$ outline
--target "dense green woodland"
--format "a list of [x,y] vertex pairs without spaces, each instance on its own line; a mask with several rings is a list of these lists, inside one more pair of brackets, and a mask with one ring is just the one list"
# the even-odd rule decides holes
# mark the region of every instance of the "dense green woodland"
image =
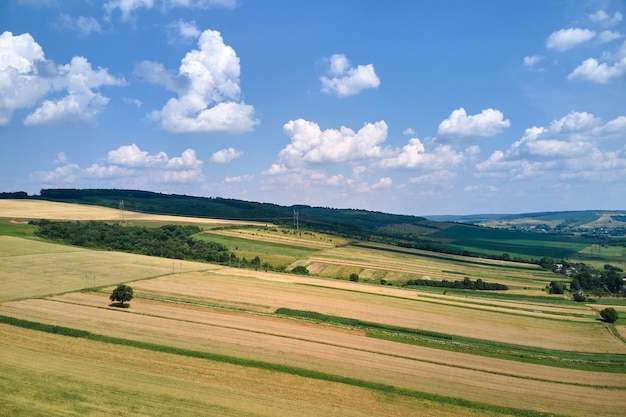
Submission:
[[39,226],[35,234],[44,238],[63,243],[83,247],[113,250],[176,259],[198,260],[209,262],[226,263],[232,258],[228,248],[220,244],[191,238],[202,230],[198,226],[190,225],[165,225],[158,228],[153,228],[96,222],[52,222],[45,219],[35,223]]

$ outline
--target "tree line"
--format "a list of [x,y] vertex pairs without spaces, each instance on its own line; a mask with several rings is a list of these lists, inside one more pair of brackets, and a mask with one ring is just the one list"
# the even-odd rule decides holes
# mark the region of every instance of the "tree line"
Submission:
[[462,281],[460,280],[451,281],[445,280],[438,281],[434,280],[416,279],[408,280],[406,284],[408,286],[423,286],[447,288],[474,290],[508,290],[508,286],[503,284],[486,282],[479,278],[473,282],[469,277],[465,277]]
[[39,226],[35,232],[37,236],[66,244],[90,248],[113,250],[160,257],[221,263],[228,263],[233,255],[226,246],[218,243],[195,239],[191,236],[202,231],[197,225],[166,225],[155,228],[97,222],[55,222],[47,220],[42,220],[37,222],[32,222]]

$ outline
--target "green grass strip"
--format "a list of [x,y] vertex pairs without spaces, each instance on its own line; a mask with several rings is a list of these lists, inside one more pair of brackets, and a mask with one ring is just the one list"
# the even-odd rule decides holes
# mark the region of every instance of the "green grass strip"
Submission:
[[436,394],[417,391],[369,381],[292,366],[194,350],[96,334],[90,332],[59,326],[51,325],[0,315],[0,322],[8,325],[65,336],[82,338],[105,343],[183,356],[276,372],[289,374],[301,377],[349,385],[387,394],[405,396],[421,400],[431,401],[450,405],[506,415],[522,417],[559,417],[554,414],[489,404]]
[[551,350],[484,340],[416,329],[406,328],[378,323],[364,321],[357,319],[333,316],[310,311],[294,310],[286,308],[279,308],[275,313],[279,315],[322,323],[350,327],[364,331],[368,337],[421,346],[488,357],[569,369],[614,373],[626,373],[626,355],[620,354],[593,354],[578,352]]

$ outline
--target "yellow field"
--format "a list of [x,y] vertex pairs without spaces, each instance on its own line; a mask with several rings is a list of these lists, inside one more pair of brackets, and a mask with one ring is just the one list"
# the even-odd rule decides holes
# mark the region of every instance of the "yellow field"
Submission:
[[139,221],[149,221],[173,223],[187,223],[211,225],[243,225],[250,224],[261,225],[261,223],[201,218],[197,218],[150,214],[126,211],[120,214],[120,210],[96,206],[33,200],[20,200],[0,199],[0,217],[16,221],[21,221],[35,219],[65,220],[78,221],[92,220],[103,221],[118,221],[122,220],[130,222]]
[[[500,407],[565,416],[622,416],[624,407],[618,400],[626,390],[625,374],[553,367],[548,359],[541,365],[374,338],[358,329],[291,319],[273,313],[279,308],[303,310],[387,325],[542,349],[607,354],[625,354],[624,327],[619,321],[614,328],[594,318],[603,305],[565,304],[502,300],[427,292],[342,280],[258,271],[113,252],[89,250],[0,235],[0,315],[89,332],[93,334],[275,365],[283,370],[262,369],[253,365],[240,365],[100,341],[62,336],[0,324],[0,403],[6,416],[117,415],[135,416],[204,415],[245,416],[477,416],[507,415]],[[356,247],[334,247],[329,236],[309,242],[321,251],[305,261],[310,266],[323,265],[376,271],[436,275],[465,271],[463,262],[444,264],[439,260]],[[108,297],[114,284],[131,283],[136,296],[127,309],[112,308]],[[292,374],[286,369],[297,369],[361,381],[363,386]],[[471,278],[503,275],[497,263],[468,267]],[[227,233],[270,241],[273,237],[251,229]],[[506,270],[510,283],[517,283],[535,271]],[[472,402],[465,406],[454,405],[450,398]],[[543,284],[542,270],[537,271],[538,286]]]
[[7,236],[0,236],[0,265],[2,288],[0,295],[0,301],[41,296],[124,282],[176,272],[210,269],[216,267],[210,264],[141,256],[117,252],[94,251],[73,247],[30,240]]

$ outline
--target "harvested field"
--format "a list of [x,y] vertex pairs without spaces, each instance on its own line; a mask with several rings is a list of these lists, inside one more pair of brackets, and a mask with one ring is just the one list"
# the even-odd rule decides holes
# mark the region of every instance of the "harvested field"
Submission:
[[41,296],[124,282],[178,272],[211,269],[217,266],[209,264],[150,257],[117,252],[97,251],[6,236],[0,236],[0,265],[2,288],[0,295],[0,302],[13,299]]
[[250,224],[261,225],[260,223],[202,218],[194,218],[177,216],[159,215],[126,211],[121,215],[119,210],[97,206],[34,200],[20,200],[0,199],[0,217],[10,219],[14,221],[36,219],[83,221],[93,220],[104,221],[120,221],[122,217],[124,221],[154,221],[168,223],[187,223],[211,225],[245,225]]
[[[440,351],[367,338],[356,332],[344,331],[317,325],[309,325],[239,313],[213,312],[207,309],[188,308],[135,301],[131,309],[123,311],[108,307],[105,295],[72,294],[49,300],[30,300],[4,303],[0,310],[2,314],[61,325],[116,337],[130,337],[137,340],[229,355],[315,370],[433,394],[439,394],[510,407],[523,403],[523,398],[536,398],[536,410],[555,412],[566,407],[574,394],[583,404],[572,415],[587,415],[593,410],[603,410],[603,415],[616,415],[608,398],[616,388],[626,389],[626,382],[622,375],[602,374],[512,363],[508,361],[490,361],[470,355],[444,353]],[[598,386],[578,386],[583,381],[588,385],[597,382]],[[603,386],[614,386],[610,390]]]
[[[334,281],[320,280],[318,285],[300,284],[288,275],[223,268],[207,272],[187,274],[183,277],[164,277],[135,283],[134,287],[143,291],[175,294],[185,297],[200,297],[217,298],[244,303],[261,302],[275,309],[286,308],[314,311],[325,314],[405,327],[439,332],[494,341],[559,350],[572,350],[585,352],[626,353],[626,345],[615,338],[605,326],[592,319],[582,322],[575,320],[553,319],[515,314],[504,314],[500,312],[473,308],[469,305],[451,305],[435,302],[430,299],[411,298],[415,293],[400,289],[387,289],[386,297],[369,291],[380,287],[344,282],[343,290],[338,291],[325,285]],[[410,294],[409,298],[389,296],[403,291]],[[278,281],[271,280],[274,276]]]
[[65,337],[0,325],[0,389],[3,393],[3,414],[7,416],[35,415],[64,416],[76,413],[106,416],[128,416],[217,415],[229,417],[252,416],[291,416],[316,417],[339,415],[351,417],[409,415],[452,417],[461,414],[476,417],[489,416],[493,413],[470,410],[456,406],[391,394],[382,395],[367,389],[257,369],[168,354],[80,339],[68,344]]
[[353,246],[342,246],[320,251],[309,257],[307,267],[325,277],[347,277],[343,271],[347,267],[356,270],[360,277],[366,280],[378,281],[382,278],[391,281],[403,283],[409,279],[458,280],[468,277],[474,280],[478,278],[488,282],[496,282],[515,287],[522,287],[536,291],[545,287],[549,281],[554,280],[554,275],[539,268],[526,267],[522,268],[512,268],[510,262],[507,269],[503,266],[503,262],[485,260],[477,261],[451,255],[439,256],[427,255],[422,252],[414,251],[396,251],[382,250]]
[[[623,408],[617,399],[626,391],[624,373],[606,366],[617,363],[625,352],[624,327],[619,321],[615,327],[596,320],[596,310],[604,306],[551,302],[549,297],[510,300],[454,294],[448,295],[398,287],[233,268],[209,264],[63,246],[19,237],[0,236],[0,269],[1,273],[0,314],[0,328],[0,403],[5,415],[128,415],[321,416],[470,416],[623,415]],[[250,241],[250,253],[260,250],[296,258],[315,255],[312,259],[299,259],[299,263],[359,273],[411,275],[417,271],[459,280],[464,276],[495,282],[523,283],[535,281],[532,292],[545,285],[544,271],[509,264],[384,251],[351,246],[333,247],[329,237],[308,235],[309,243],[294,235],[282,240],[278,230],[248,228],[225,231],[224,238]],[[446,345],[409,343],[401,329],[436,332],[445,336],[472,338],[490,350],[517,345],[543,356],[539,362],[526,362],[512,355],[497,356],[458,347],[454,338]],[[381,325],[379,333],[363,326],[291,316],[281,307]],[[109,294],[116,283],[131,283],[136,297],[125,310],[110,306]],[[560,367],[553,362],[564,360],[559,356],[607,361],[595,367]],[[124,410],[111,404],[124,404]]]

